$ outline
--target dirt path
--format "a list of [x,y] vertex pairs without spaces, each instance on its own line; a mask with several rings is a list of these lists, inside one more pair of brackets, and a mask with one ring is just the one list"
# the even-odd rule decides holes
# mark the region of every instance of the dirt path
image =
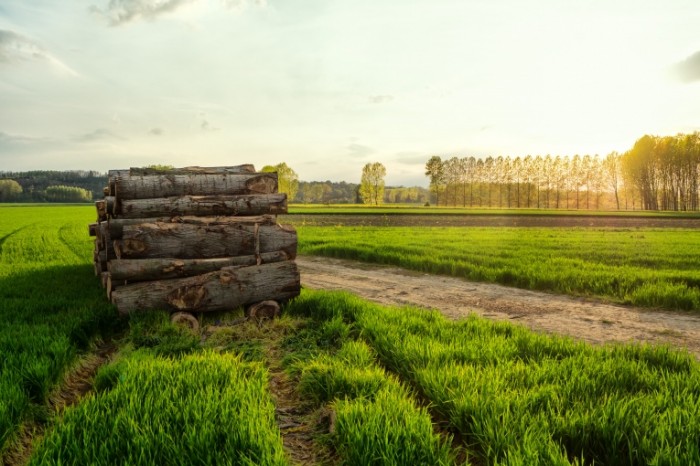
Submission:
[[464,280],[450,277],[430,275],[398,268],[329,258],[305,256],[296,258],[301,274],[302,285],[309,288],[335,290],[347,290],[369,300],[388,305],[408,305],[437,309],[450,318],[457,319],[473,312],[492,319],[514,321],[535,330],[566,335],[592,343],[629,342],[667,343],[676,347],[687,349],[700,360],[700,316],[687,313],[653,310],[607,304],[591,299],[581,299]]

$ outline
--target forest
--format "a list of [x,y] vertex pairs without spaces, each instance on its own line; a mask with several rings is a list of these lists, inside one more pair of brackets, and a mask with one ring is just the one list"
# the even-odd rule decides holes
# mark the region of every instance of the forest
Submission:
[[646,135],[637,140],[630,150],[622,154],[613,151],[605,157],[587,155],[561,156],[542,155],[519,157],[504,156],[480,158],[470,157],[442,159],[439,155],[431,157],[426,164],[426,174],[429,178],[432,196],[437,205],[450,206],[526,208],[648,210],[697,211],[700,204],[698,185],[698,177],[700,173],[700,132],[663,137]]

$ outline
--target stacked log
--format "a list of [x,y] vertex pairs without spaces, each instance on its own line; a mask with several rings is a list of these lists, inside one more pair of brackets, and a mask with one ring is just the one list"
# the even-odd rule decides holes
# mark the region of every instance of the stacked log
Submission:
[[277,173],[258,173],[251,164],[227,167],[187,167],[164,171],[150,168],[137,168],[110,171],[104,199],[96,201],[97,221],[89,225],[90,235],[95,237],[94,265],[96,275],[100,276],[109,298],[122,314],[151,309],[192,312],[220,311],[246,305],[257,310],[256,304],[285,301],[299,294],[300,280],[296,265],[297,235],[292,226],[277,225],[276,216],[287,212],[287,196],[277,192]]

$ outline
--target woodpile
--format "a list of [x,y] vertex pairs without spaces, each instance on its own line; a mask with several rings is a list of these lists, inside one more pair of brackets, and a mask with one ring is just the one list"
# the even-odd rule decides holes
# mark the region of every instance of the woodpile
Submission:
[[277,173],[258,173],[251,164],[227,167],[187,167],[164,171],[150,168],[137,168],[110,171],[104,199],[96,202],[98,221],[89,225],[89,234],[95,237],[94,266],[110,299],[123,314],[150,309],[163,309],[180,313],[193,313],[225,310],[245,306],[256,312],[274,313],[274,304],[297,296],[300,291],[300,278],[296,265],[297,235],[294,228],[277,224],[276,215],[288,212],[286,195],[277,193]]

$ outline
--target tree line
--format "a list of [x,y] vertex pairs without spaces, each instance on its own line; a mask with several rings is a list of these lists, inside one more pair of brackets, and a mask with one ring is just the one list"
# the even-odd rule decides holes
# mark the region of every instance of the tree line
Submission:
[[103,190],[108,174],[95,171],[81,170],[57,171],[39,170],[41,171],[11,172],[0,172],[0,202],[88,202],[93,199],[100,199],[103,195]]
[[700,172],[700,134],[696,133],[662,137],[646,135],[639,139],[630,150],[622,154],[613,152],[604,157],[596,155],[503,157],[454,157],[444,160],[438,156],[431,157],[425,165],[425,174],[429,177],[432,199],[437,205],[471,207],[581,209],[699,210],[698,179]]

